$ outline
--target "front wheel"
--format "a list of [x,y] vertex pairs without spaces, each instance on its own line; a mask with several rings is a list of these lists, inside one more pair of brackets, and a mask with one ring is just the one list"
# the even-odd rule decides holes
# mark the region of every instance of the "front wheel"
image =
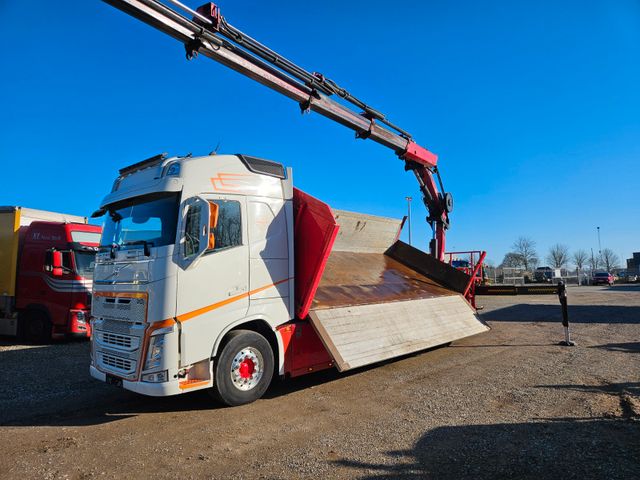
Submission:
[[214,384],[212,392],[217,399],[229,406],[236,406],[253,402],[264,394],[272,379],[274,367],[274,357],[272,349],[268,341],[261,335],[256,332],[245,330],[239,330],[228,333],[227,341],[216,361]]
[[22,315],[21,321],[22,325],[20,326],[22,335],[27,342],[37,344],[45,344],[51,342],[52,325],[45,313],[37,311],[29,311]]

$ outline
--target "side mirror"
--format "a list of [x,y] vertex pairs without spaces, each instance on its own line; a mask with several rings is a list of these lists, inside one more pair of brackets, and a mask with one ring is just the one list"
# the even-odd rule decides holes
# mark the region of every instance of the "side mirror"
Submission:
[[210,243],[215,243],[215,239],[211,235],[211,224],[217,222],[217,211],[212,214],[213,206],[208,201],[200,197],[193,197],[187,201],[185,206],[183,238],[181,241],[182,245],[182,263],[186,269],[193,265],[196,261],[209,247]]
[[61,251],[54,250],[52,253],[52,276],[63,276],[63,260]]
[[213,249],[215,246],[215,236],[214,231],[217,226],[218,221],[219,209],[219,205],[213,202],[209,202],[209,230],[208,245],[208,249]]

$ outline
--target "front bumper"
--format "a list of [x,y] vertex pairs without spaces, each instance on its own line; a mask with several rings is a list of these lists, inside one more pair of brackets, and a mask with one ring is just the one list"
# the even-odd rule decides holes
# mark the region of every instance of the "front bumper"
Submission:
[[[175,395],[186,392],[180,386],[179,381],[176,379],[160,383],[155,383],[135,381],[129,381],[122,379],[122,388],[144,395],[157,397]],[[90,367],[90,375],[96,379],[105,382],[107,381],[107,375],[92,365]]]

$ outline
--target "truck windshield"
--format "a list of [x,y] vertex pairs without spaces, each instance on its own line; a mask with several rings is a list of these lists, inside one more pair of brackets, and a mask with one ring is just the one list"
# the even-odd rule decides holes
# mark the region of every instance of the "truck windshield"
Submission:
[[105,218],[101,240],[101,247],[108,247],[115,246],[122,248],[158,247],[175,243],[179,198],[177,193],[164,193],[154,194],[137,197],[113,204],[106,207],[107,212]]
[[95,252],[74,251],[76,269],[78,275],[87,278],[92,278],[94,270],[95,264]]

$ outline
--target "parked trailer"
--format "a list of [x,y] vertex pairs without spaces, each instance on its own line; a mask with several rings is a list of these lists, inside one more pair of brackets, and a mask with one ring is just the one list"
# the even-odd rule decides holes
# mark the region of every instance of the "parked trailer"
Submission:
[[30,341],[44,341],[72,336],[86,337],[90,335],[88,316],[90,305],[94,259],[101,231],[100,227],[87,224],[87,218],[78,216],[14,206],[2,206],[0,210],[0,299],[0,335],[23,335]]
[[96,215],[104,215],[105,222],[94,282],[92,357],[91,376],[146,395],[163,396],[208,388],[228,406],[251,402],[263,394],[274,375],[296,376],[334,366],[344,371],[436,346],[488,330],[463,296],[472,278],[460,271],[398,240],[400,221],[336,210],[293,186],[292,173],[278,163],[242,155],[170,158],[160,155],[121,170],[113,191],[105,197]]

